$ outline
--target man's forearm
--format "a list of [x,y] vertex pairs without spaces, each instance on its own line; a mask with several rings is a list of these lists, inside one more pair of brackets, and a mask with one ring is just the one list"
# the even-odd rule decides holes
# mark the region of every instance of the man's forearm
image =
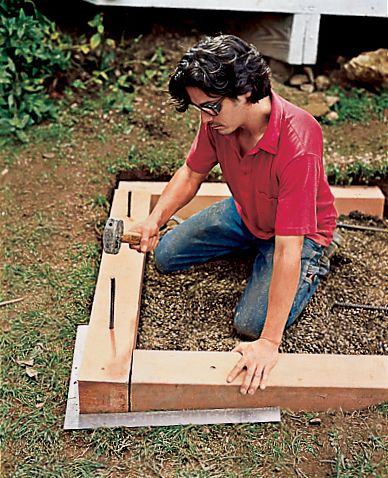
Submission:
[[283,251],[278,254],[275,249],[272,278],[269,289],[269,296],[266,321],[260,337],[266,338],[280,344],[284,330],[296,293],[300,275],[301,263],[300,254],[289,254]]
[[181,208],[187,204],[196,194],[203,180],[207,176],[192,172],[185,164],[176,172],[162,193],[157,203],[150,216],[160,227],[167,222],[170,217]]

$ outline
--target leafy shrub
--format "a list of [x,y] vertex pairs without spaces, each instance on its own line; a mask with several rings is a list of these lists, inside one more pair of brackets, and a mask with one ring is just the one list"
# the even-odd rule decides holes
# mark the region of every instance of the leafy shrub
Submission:
[[381,164],[371,164],[365,161],[358,160],[348,164],[342,163],[331,163],[326,165],[326,173],[330,184],[339,185],[362,184],[367,185],[383,179],[388,176],[388,161],[386,160],[382,161]]
[[0,0],[0,141],[4,136],[15,135],[24,142],[26,138],[23,130],[30,125],[41,122],[45,118],[54,117],[57,111],[55,103],[48,96],[48,86],[58,79],[58,74],[70,67],[70,42],[65,39],[56,31],[55,24],[38,12],[32,2],[9,2],[5,0]]

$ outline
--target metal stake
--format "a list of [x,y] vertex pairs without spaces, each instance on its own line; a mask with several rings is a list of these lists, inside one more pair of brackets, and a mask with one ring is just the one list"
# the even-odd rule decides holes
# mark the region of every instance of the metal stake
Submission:
[[132,192],[130,191],[128,191],[127,204],[127,216],[130,217],[131,217],[131,206]]
[[353,303],[341,302],[337,302],[337,301],[333,303],[332,308],[336,307],[351,308],[356,308],[370,310],[374,310],[379,311],[388,312],[388,307],[384,306],[380,306],[361,304]]
[[345,223],[337,223],[337,227],[351,229],[364,230],[368,231],[379,232],[388,233],[388,228],[383,228],[368,226],[362,226]]
[[111,278],[111,286],[110,305],[110,316],[109,329],[114,329],[114,315],[115,295],[115,287],[116,285],[115,278]]

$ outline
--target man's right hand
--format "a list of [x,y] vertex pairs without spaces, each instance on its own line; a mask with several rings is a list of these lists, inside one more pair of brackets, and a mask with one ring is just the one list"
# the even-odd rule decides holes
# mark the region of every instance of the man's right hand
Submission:
[[130,231],[137,232],[141,234],[141,238],[140,245],[130,245],[130,248],[137,250],[138,252],[145,253],[154,250],[157,246],[159,242],[159,225],[155,222],[149,219],[143,221],[135,224],[130,228]]

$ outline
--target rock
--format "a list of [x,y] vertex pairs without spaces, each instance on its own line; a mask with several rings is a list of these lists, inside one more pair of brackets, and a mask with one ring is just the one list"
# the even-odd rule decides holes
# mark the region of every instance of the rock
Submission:
[[323,91],[327,90],[330,86],[331,84],[330,80],[327,76],[323,75],[320,75],[316,77],[315,82],[316,89],[319,91]]
[[302,84],[301,86],[300,84],[300,89],[305,92],[310,93],[312,93],[314,90],[314,85],[312,84]]
[[331,111],[325,115],[325,118],[329,120],[330,121],[334,121],[338,120],[339,116],[337,112],[335,111]]
[[2,170],[1,175],[2,176],[6,176],[4,175],[8,174],[9,170],[10,169],[6,168]]
[[329,107],[331,107],[337,103],[338,103],[340,99],[338,96],[334,96],[329,95],[325,96],[326,101]]
[[361,53],[359,56],[353,58],[343,66],[347,76],[351,80],[372,85],[378,88],[388,88],[388,49],[381,48],[375,51]]
[[315,417],[311,419],[310,418],[309,423],[311,425],[320,425],[321,423],[321,419],[319,417]]
[[53,159],[55,156],[55,154],[53,153],[48,152],[50,153],[43,153],[42,156],[44,159]]
[[315,117],[321,117],[327,114],[330,110],[327,104],[325,97],[322,93],[313,93],[309,95],[308,104],[302,107],[307,111]]
[[273,78],[277,81],[281,83],[286,83],[289,79],[293,73],[293,67],[282,61],[274,59],[275,58],[270,58],[269,62],[269,66],[271,70]]
[[314,76],[313,69],[311,67],[307,66],[305,66],[304,69],[305,74],[308,76],[310,83],[314,84]]
[[305,74],[296,74],[291,77],[289,82],[291,86],[299,86],[303,84],[309,83],[309,79],[307,75]]

